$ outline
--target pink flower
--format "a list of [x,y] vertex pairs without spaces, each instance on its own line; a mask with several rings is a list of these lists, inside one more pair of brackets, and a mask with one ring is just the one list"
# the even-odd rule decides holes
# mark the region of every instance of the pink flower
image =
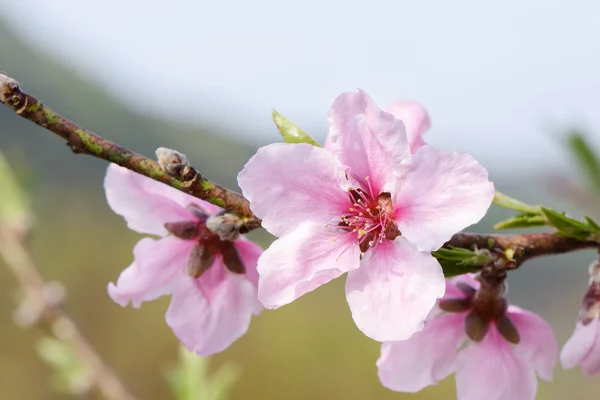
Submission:
[[444,277],[440,265],[430,254],[460,230],[480,220],[490,205],[495,191],[486,171],[471,155],[447,152],[424,145],[411,155],[404,124],[392,115],[379,109],[365,92],[344,93],[336,99],[329,114],[330,132],[325,149],[303,144],[272,144],[259,149],[238,176],[238,182],[256,215],[262,219],[264,228],[279,238],[259,258],[259,298],[267,308],[276,308],[288,303],[347,272],[346,295],[355,323],[368,336],[378,341],[406,339],[419,330],[436,301],[444,292]]
[[224,350],[247,331],[252,316],[260,313],[262,307],[257,297],[258,276],[256,270],[257,261],[262,251],[259,246],[242,238],[233,242],[220,240],[218,236],[206,228],[206,219],[220,211],[218,207],[183,193],[172,188],[111,163],[107,171],[105,187],[108,202],[113,211],[125,218],[130,229],[142,233],[161,236],[159,240],[143,238],[134,246],[134,262],[121,273],[116,285],[110,282],[108,292],[113,300],[123,306],[130,303],[137,308],[145,301],[153,300],[165,294],[172,294],[171,302],[166,315],[166,321],[175,334],[188,349],[200,355],[208,355]]
[[563,348],[560,355],[561,363],[564,369],[570,369],[580,364],[582,372],[588,375],[593,375],[600,372],[600,262],[596,261],[590,265],[590,278],[588,290],[584,297],[578,320],[573,334],[566,343]]
[[408,143],[412,153],[416,153],[418,149],[426,144],[422,137],[423,133],[430,128],[430,119],[426,109],[417,102],[409,101],[397,101],[387,106],[386,111],[390,113],[395,117],[404,123],[406,130]]
[[[447,282],[445,295],[423,329],[407,341],[382,343],[380,358],[377,363],[379,377],[383,385],[391,390],[403,392],[417,392],[456,372],[457,400],[534,400],[537,387],[536,373],[542,379],[551,381],[558,354],[558,347],[551,328],[544,320],[535,314],[511,305],[507,306],[501,291],[499,297],[483,295],[478,282],[470,276],[461,276]],[[451,312],[441,313],[442,309]]]

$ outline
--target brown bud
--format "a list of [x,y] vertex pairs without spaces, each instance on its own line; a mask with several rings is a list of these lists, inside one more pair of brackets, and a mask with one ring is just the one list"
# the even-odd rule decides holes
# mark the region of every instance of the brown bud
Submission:
[[192,250],[188,259],[187,273],[190,277],[197,278],[201,276],[212,264],[214,260],[214,255],[209,251],[206,248],[203,244],[199,243]]
[[178,222],[168,222],[164,224],[165,227],[169,233],[176,237],[183,239],[192,239],[198,237],[198,223],[194,221],[180,221]]
[[439,306],[443,311],[448,312],[464,312],[472,308],[473,305],[471,299],[467,298],[455,298],[453,299],[447,299],[439,301]]
[[245,267],[236,248],[232,242],[222,242],[221,248],[222,250],[222,255],[224,263],[227,269],[234,273],[241,274],[245,273]]
[[518,331],[516,327],[510,318],[504,313],[501,313],[496,319],[496,325],[501,335],[508,341],[517,345],[520,341],[520,336]]
[[161,147],[156,150],[156,154],[158,163],[162,170],[166,172],[170,175],[177,177],[181,176],[185,167],[189,166],[189,162],[186,156],[178,151],[166,148]]
[[483,318],[477,314],[472,312],[467,315],[465,326],[465,330],[468,337],[472,340],[476,342],[480,342],[484,338],[488,331],[489,327],[489,320]]
[[232,214],[224,213],[224,214],[211,217],[208,218],[206,224],[207,228],[212,232],[218,235],[221,240],[226,241],[232,241],[237,239],[239,235],[239,229],[243,224],[242,220],[238,217]]

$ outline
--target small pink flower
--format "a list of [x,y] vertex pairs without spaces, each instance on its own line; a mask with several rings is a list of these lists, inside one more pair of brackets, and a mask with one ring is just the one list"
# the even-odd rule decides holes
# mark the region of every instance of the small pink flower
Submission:
[[[429,254],[443,245],[453,234],[478,221],[484,216],[493,198],[494,190],[486,170],[470,155],[443,151],[424,145],[411,155],[404,122],[379,109],[365,92],[344,93],[336,99],[329,114],[330,132],[325,148],[302,144],[272,144],[259,149],[238,176],[238,182],[256,215],[262,219],[264,228],[279,238],[259,258],[259,296],[265,307],[273,309],[289,303],[348,271],[346,295],[355,323],[368,336],[378,341],[406,339],[419,330],[436,301],[444,292],[444,278],[440,264]],[[422,128],[410,128],[417,132]]]
[[[379,377],[383,385],[392,390],[402,392],[417,392],[456,372],[457,400],[531,400],[535,398],[537,387],[536,375],[545,380],[551,381],[558,354],[558,347],[551,327],[538,315],[507,304],[503,297],[492,299],[479,297],[479,283],[469,275],[447,280],[445,295],[423,329],[407,341],[382,343],[380,358],[377,363]],[[454,312],[442,313],[443,309]]]
[[257,261],[262,251],[261,247],[241,237],[234,242],[220,240],[218,236],[206,228],[206,219],[220,211],[218,207],[183,193],[170,187],[111,163],[107,171],[105,187],[108,202],[113,211],[125,218],[130,229],[142,233],[161,236],[159,240],[143,238],[134,246],[134,262],[121,273],[116,285],[110,282],[108,292],[113,300],[123,306],[130,303],[137,308],[145,301],[153,300],[163,295],[172,294],[171,303],[166,314],[167,323],[185,346],[200,355],[208,355],[224,350],[247,331],[252,316],[260,313],[262,307],[257,297]]
[[561,363],[564,369],[570,369],[580,364],[582,372],[588,375],[593,375],[600,372],[600,262],[596,261],[590,265],[590,278],[588,290],[585,295],[582,304],[579,317],[573,334],[566,343],[563,348],[560,355]]

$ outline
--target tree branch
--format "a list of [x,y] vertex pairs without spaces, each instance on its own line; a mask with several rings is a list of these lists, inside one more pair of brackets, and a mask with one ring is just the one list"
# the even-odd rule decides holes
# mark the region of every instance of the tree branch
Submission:
[[[88,154],[117,164],[148,177],[159,181],[198,198],[208,201],[241,216],[245,222],[244,233],[259,227],[262,221],[251,212],[249,202],[243,196],[220,186],[206,179],[192,167],[182,168],[180,172],[170,173],[161,168],[157,162],[132,152],[114,143],[102,138],[64,118],[57,114],[30,95],[21,91],[17,82],[4,74],[0,73],[0,102],[6,104],[19,115],[55,133],[66,141],[70,148],[76,153]],[[555,233],[543,233],[516,235],[484,235],[465,233],[458,233],[443,247],[453,247],[488,249],[502,254],[509,250],[514,253],[509,268],[517,268],[528,259],[540,256],[563,253],[590,248],[598,248],[598,243],[566,238]]]
[[34,97],[22,91],[17,81],[0,72],[0,101],[16,112],[20,116],[31,121],[56,134],[65,140],[73,152],[77,154],[87,154],[119,165],[155,180],[159,181],[193,196],[209,202],[225,209],[242,217],[248,230],[260,227],[260,221],[250,210],[249,202],[241,195],[218,185],[205,178],[197,171],[190,167],[185,177],[174,177],[162,169],[157,162],[133,152],[99,136],[81,127],[56,113]]
[[25,293],[25,299],[20,311],[25,311],[27,316],[25,321],[29,323],[37,322],[49,331],[58,339],[70,346],[79,360],[91,373],[92,384],[107,400],[135,400],[134,396],[130,394],[114,372],[107,366],[62,307],[60,296],[51,296],[48,292],[49,285],[45,282],[28,253],[23,243],[24,237],[22,233],[14,231],[8,226],[0,223],[0,254],[4,259]]
[[512,261],[508,265],[509,270],[517,268],[524,262],[532,258],[555,254],[560,254],[579,250],[599,248],[600,244],[592,241],[581,241],[565,237],[555,232],[553,233],[512,234],[506,235],[494,235],[484,234],[462,233],[455,234],[450,241],[444,244],[444,247],[457,247],[471,249],[488,249],[493,252],[506,254],[507,251],[513,251]]

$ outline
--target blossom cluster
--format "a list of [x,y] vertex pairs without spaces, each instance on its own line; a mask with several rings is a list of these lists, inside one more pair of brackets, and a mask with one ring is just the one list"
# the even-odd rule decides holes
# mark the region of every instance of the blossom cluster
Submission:
[[[483,275],[465,275],[447,280],[440,265],[430,252],[437,250],[456,233],[482,219],[494,198],[494,187],[485,168],[471,155],[439,149],[425,143],[421,135],[431,126],[428,113],[419,103],[402,101],[381,110],[364,91],[343,93],[334,101],[328,117],[330,129],[323,147],[306,144],[276,143],[260,148],[238,175],[238,184],[265,229],[278,238],[265,250],[240,235],[221,235],[218,226],[226,210],[112,164],[104,182],[109,207],[125,218],[130,229],[159,238],[142,238],[133,249],[134,260],[107,289],[114,302],[135,307],[163,295],[172,295],[165,321],[184,345],[201,356],[223,351],[247,331],[252,316],[287,304],[346,273],[346,298],[356,325],[366,336],[383,343],[377,366],[382,384],[395,391],[416,392],[455,372],[459,400],[488,398],[499,399],[534,399],[537,385],[536,373],[541,379],[551,380],[559,349],[550,326],[538,316],[507,303],[504,282],[493,284]],[[599,297],[600,279],[595,268],[585,309],[572,337],[560,356],[565,369],[580,364],[586,374],[600,371]]]

